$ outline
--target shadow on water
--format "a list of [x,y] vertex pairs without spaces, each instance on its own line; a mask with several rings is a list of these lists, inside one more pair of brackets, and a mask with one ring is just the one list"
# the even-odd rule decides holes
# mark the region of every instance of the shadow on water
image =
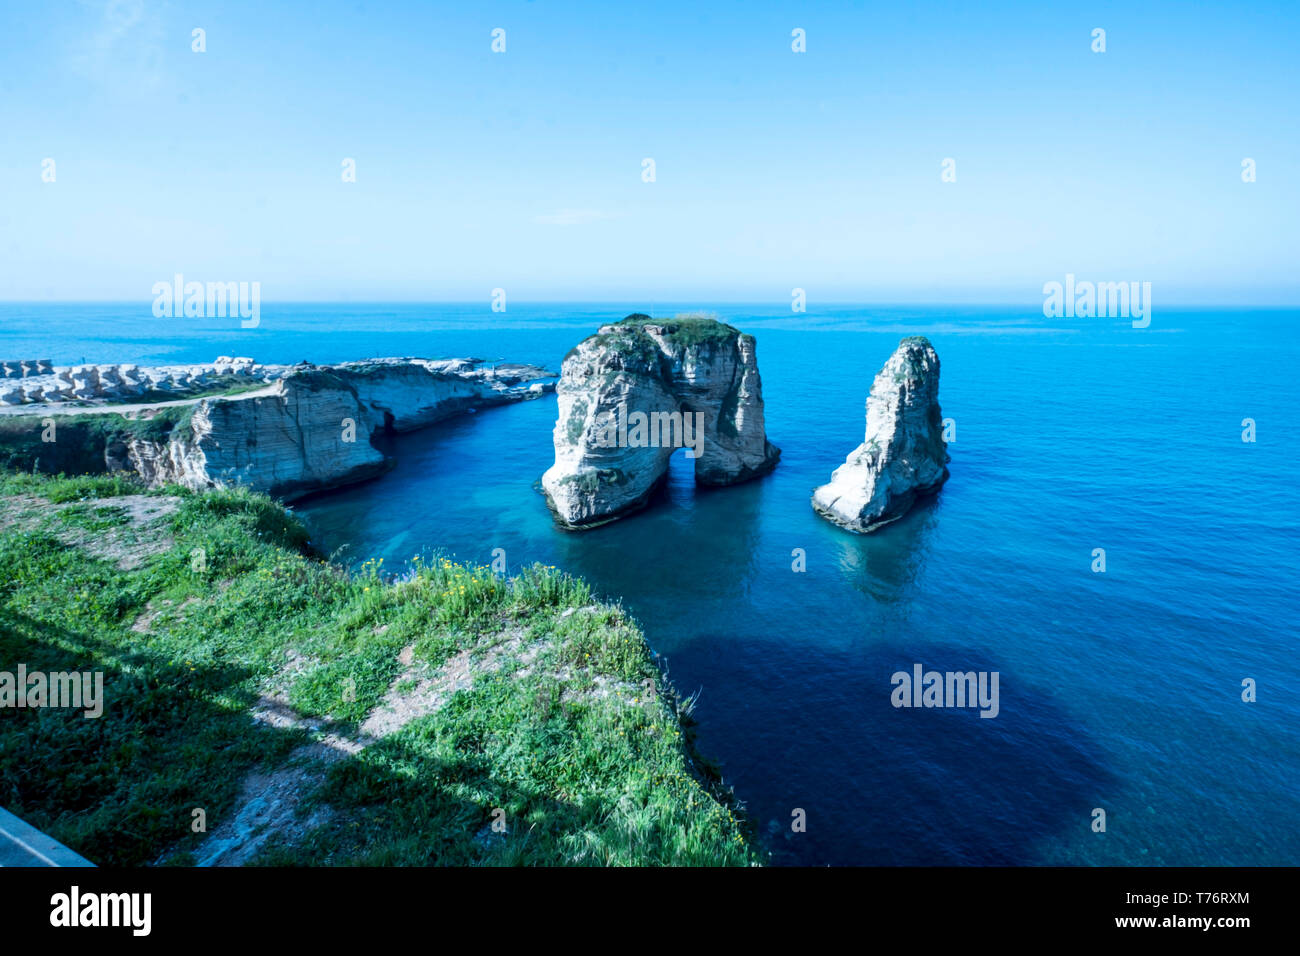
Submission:
[[[943,493],[919,502],[904,518],[870,535],[849,534],[814,514],[804,496],[787,531],[763,531],[793,476],[772,475],[729,488],[698,488],[681,452],[672,461],[668,483],[645,510],[599,528],[574,533],[556,529],[534,484],[549,460],[549,448],[499,444],[494,433],[523,415],[549,420],[549,408],[523,408],[438,426],[421,436],[400,437],[399,466],[387,479],[384,535],[405,533],[423,509],[437,508],[443,528],[436,537],[462,551],[500,539],[511,555],[553,564],[592,582],[601,596],[624,600],[669,662],[685,693],[704,687],[699,729],[701,751],[722,762],[725,776],[749,804],[779,864],[1028,864],[1042,861],[1043,846],[1090,824],[1090,809],[1100,804],[1114,781],[1091,738],[1042,687],[1026,684],[990,653],[926,638],[943,620],[918,620],[927,572],[939,534]],[[1000,714],[983,720],[976,710],[896,709],[890,705],[891,675],[919,662],[929,671],[1000,671]],[[494,480],[469,492],[442,474],[449,455]],[[795,545],[808,547],[808,574],[791,573],[789,552]],[[807,810],[808,832],[790,833],[791,810]],[[480,522],[473,529],[455,527],[456,516]]]
[[[702,746],[709,752],[709,738],[738,737],[764,757],[741,768],[724,767],[728,780],[746,798],[778,863],[813,865],[1028,865],[1042,860],[1040,844],[1090,827],[1092,808],[1102,804],[1117,782],[1088,733],[1044,689],[1025,684],[997,660],[977,650],[931,643],[890,642],[875,642],[838,656],[794,655],[786,659],[780,687],[740,678],[750,694],[766,696],[761,702],[728,699],[718,687],[702,721]],[[896,708],[891,704],[892,674],[911,671],[916,662],[927,670],[999,672],[998,716],[982,719],[977,708]],[[758,678],[764,669],[741,641],[734,641],[734,670]],[[793,809],[807,811],[807,833],[791,832]],[[817,693],[815,701],[796,694],[796,689]],[[816,707],[816,723],[809,723],[807,708]]]
[[854,534],[837,528],[829,522],[825,522],[827,528],[834,536],[836,563],[845,582],[851,587],[880,602],[897,603],[907,598],[923,572],[938,521],[938,513],[941,507],[941,493],[918,501],[904,517],[870,534]]
[[672,458],[669,480],[642,511],[597,528],[578,532],[557,532],[558,564],[566,570],[601,585],[601,591],[609,597],[661,601],[677,605],[744,599],[760,563],[758,543],[764,477],[732,487],[716,488],[695,485],[691,472],[692,463],[680,451]]

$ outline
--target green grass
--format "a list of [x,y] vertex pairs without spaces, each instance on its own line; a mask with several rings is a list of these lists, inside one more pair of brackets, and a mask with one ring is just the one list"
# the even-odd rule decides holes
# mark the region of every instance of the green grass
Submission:
[[[55,708],[0,711],[0,803],[100,865],[194,862],[204,837],[190,832],[193,808],[205,809],[210,832],[235,809],[248,773],[275,769],[312,736],[302,728],[276,728],[250,719],[259,695],[275,690],[324,730],[351,735],[393,685],[409,690],[418,682],[397,658],[405,647],[431,675],[454,658],[478,671],[470,685],[447,695],[441,707],[332,765],[300,809],[320,824],[271,841],[254,862],[273,864],[448,864],[747,865],[763,861],[747,820],[691,743],[690,717],[662,676],[637,626],[618,606],[596,602],[586,584],[549,567],[526,567],[514,579],[422,554],[392,572],[373,561],[350,573],[312,553],[302,524],[270,498],[240,490],[196,492],[171,487],[149,493],[120,476],[57,477],[0,473],[0,670],[104,671],[105,712],[98,720]],[[113,500],[127,493],[176,496],[177,509],[144,531],[172,542],[131,571],[61,542],[60,525],[96,530],[123,514]],[[505,833],[490,828],[496,810],[504,811]]]
[[0,468],[22,472],[38,470],[48,474],[69,473],[86,474],[104,473],[108,468],[105,454],[111,447],[135,439],[165,443],[175,431],[182,435],[188,429],[195,405],[162,407],[149,417],[130,418],[115,413],[51,414],[0,416]]
[[[682,314],[672,318],[654,319],[642,313],[635,313],[609,326],[611,331],[597,333],[586,340],[606,350],[621,353],[621,366],[631,369],[644,368],[657,368],[660,357],[659,345],[643,329],[647,324],[661,327],[669,342],[683,349],[697,349],[704,346],[725,345],[736,341],[741,334],[737,329],[718,320],[713,316],[700,313]],[[578,353],[576,346],[565,355],[566,360]]]
[[114,403],[130,405],[220,397],[228,397],[265,388],[269,383],[261,380],[249,382],[231,376],[230,380],[189,390],[171,390],[151,389],[139,394],[114,400]]
[[617,325],[638,328],[648,324],[661,326],[670,340],[682,347],[695,347],[705,344],[722,344],[733,340],[740,335],[739,330],[718,320],[715,316],[698,313],[685,313],[669,319],[649,319],[640,313],[621,320]]
[[121,524],[124,519],[123,508],[111,506],[96,506],[80,504],[58,511],[58,519],[66,524],[93,532],[107,531]]

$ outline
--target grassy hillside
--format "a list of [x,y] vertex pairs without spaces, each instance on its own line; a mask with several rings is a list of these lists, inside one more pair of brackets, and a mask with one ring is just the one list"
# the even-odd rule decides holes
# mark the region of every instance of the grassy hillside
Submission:
[[264,496],[238,492],[144,491],[121,477],[55,478],[0,472],[0,670],[104,671],[105,710],[98,720],[59,708],[0,710],[0,803],[99,864],[226,862],[329,864],[751,864],[760,861],[744,820],[690,745],[688,710],[663,681],[638,627],[618,607],[594,601],[585,583],[536,565],[512,579],[425,555],[393,574],[372,563],[353,575],[314,556],[295,517]]
[[99,474],[107,472],[109,452],[119,445],[118,455],[125,456],[124,444],[132,439],[166,442],[174,430],[180,428],[183,435],[188,428],[195,406],[162,407],[146,417],[129,418],[117,413],[16,415],[0,417],[0,469],[22,472],[38,471],[47,474]]

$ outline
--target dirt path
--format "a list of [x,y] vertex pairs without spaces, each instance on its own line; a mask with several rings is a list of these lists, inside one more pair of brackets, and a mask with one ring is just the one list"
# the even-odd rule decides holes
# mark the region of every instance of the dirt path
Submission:
[[26,405],[0,406],[0,416],[35,416],[55,414],[61,415],[104,414],[114,413],[132,417],[129,413],[138,413],[166,408],[193,405],[207,398],[237,401],[267,396],[275,393],[280,383],[276,382],[254,390],[225,395],[221,394],[157,402],[86,405],[73,405],[65,403],[37,403]]
[[497,671],[507,658],[515,656],[528,667],[541,650],[540,645],[525,647],[523,631],[510,627],[488,641],[486,652],[475,661],[470,649],[460,652],[436,669],[414,661],[414,646],[404,648],[398,658],[404,670],[391,684],[383,700],[367,715],[354,738],[330,731],[328,720],[305,718],[294,710],[283,696],[262,696],[251,713],[253,720],[281,729],[300,728],[316,735],[316,739],[294,750],[279,767],[269,772],[256,770],[245,778],[237,804],[194,852],[197,866],[238,866],[250,862],[273,836],[289,844],[332,819],[334,812],[329,806],[319,806],[305,817],[298,812],[303,799],[324,781],[327,770],[336,761],[356,754],[414,720],[437,711],[455,692],[471,687],[477,677]]
[[180,499],[174,496],[132,495],[78,502],[53,503],[41,497],[30,495],[17,495],[0,498],[0,531],[9,530],[28,531],[45,524],[54,536],[67,546],[78,548],[96,557],[111,561],[121,570],[137,569],[149,556],[169,550],[173,544],[172,535],[157,528],[156,523],[174,513],[178,508]]

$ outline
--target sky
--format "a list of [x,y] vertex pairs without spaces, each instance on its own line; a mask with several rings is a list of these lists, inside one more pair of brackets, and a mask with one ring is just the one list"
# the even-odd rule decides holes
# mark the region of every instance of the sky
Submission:
[[[511,301],[789,301],[796,287],[816,302],[1039,302],[1049,280],[1151,281],[1156,302],[1184,304],[1300,304],[1300,3],[770,3],[753,1],[329,3],[0,2],[0,300],[151,300],[153,285],[180,272],[188,282],[259,282],[263,301],[476,301],[504,288]],[[1242,160],[1255,160],[1255,182],[1242,182]],[[793,52],[793,30],[804,30],[807,52]],[[505,30],[505,52],[493,52],[493,30]],[[1096,28],[1105,29],[1105,52],[1093,52]],[[204,30],[205,52],[193,52],[195,28]],[[643,160],[654,160],[654,182],[643,181]]]

